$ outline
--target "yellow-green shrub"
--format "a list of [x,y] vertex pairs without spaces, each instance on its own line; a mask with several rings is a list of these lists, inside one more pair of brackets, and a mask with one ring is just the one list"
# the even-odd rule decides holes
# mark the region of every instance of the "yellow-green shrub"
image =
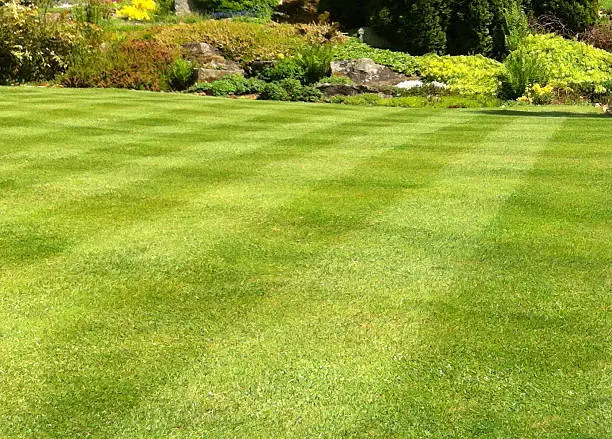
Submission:
[[546,83],[562,90],[566,88],[588,92],[602,93],[612,91],[607,89],[607,85],[612,79],[612,53],[594,47],[578,41],[568,40],[553,34],[545,35],[532,35],[525,38],[517,50],[511,55],[520,54],[536,60],[543,70],[543,75],[546,79]]
[[416,59],[420,66],[421,74],[427,79],[433,81],[438,81],[446,83],[451,91],[466,95],[474,94],[495,95],[499,89],[500,83],[500,78],[503,71],[502,64],[492,59],[487,58],[481,55],[469,56],[440,56],[431,54]]

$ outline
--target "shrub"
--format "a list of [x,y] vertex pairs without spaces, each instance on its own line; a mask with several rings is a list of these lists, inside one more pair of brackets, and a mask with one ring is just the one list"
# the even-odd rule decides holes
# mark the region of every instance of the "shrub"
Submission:
[[169,89],[168,79],[166,73],[171,65],[180,55],[178,49],[165,46],[153,40],[130,39],[123,41],[116,41],[108,44],[106,48],[88,53],[75,60],[74,65],[59,79],[63,85],[75,87],[110,87],[149,90],[156,91]]
[[317,85],[328,84],[348,85],[352,85],[353,81],[349,78],[344,76],[338,76],[334,75],[334,76],[325,77],[318,81]]
[[287,91],[282,86],[277,83],[269,83],[265,85],[265,86],[259,99],[269,100],[282,101],[289,101],[290,97]]
[[179,91],[187,89],[193,82],[194,76],[194,66],[192,62],[181,58],[176,58],[169,66],[167,71],[168,83],[171,89]]
[[504,99],[516,99],[524,94],[529,86],[539,82],[546,84],[548,80],[544,66],[539,59],[531,54],[520,51],[514,51],[506,60],[504,65],[505,69],[500,94]]
[[256,78],[245,78],[241,75],[231,75],[210,83],[200,83],[189,89],[194,92],[209,92],[214,96],[244,95],[245,94],[259,94],[264,90],[266,83]]
[[296,79],[301,80],[304,78],[305,74],[303,67],[298,64],[294,58],[286,58],[282,57],[275,65],[264,67],[255,74],[258,78],[267,82],[276,82],[285,79]]
[[535,17],[544,16],[553,17],[558,20],[554,20],[561,25],[564,29],[554,29],[558,31],[566,31],[572,34],[575,34],[585,29],[596,22],[598,14],[597,6],[597,2],[593,0],[529,0],[530,10]]
[[530,33],[528,17],[523,10],[520,3],[516,2],[512,2],[505,12],[505,43],[506,49],[510,52],[516,50],[520,44]]
[[347,60],[365,58],[370,58],[376,63],[388,66],[395,71],[409,75],[413,75],[419,68],[418,63],[414,57],[404,53],[395,51],[378,49],[371,47],[355,38],[351,38],[346,44],[341,44],[334,47],[334,58],[338,60]]
[[605,84],[612,76],[612,54],[603,50],[595,48],[582,42],[568,40],[552,34],[545,35],[534,35],[526,37],[521,45],[511,56],[524,56],[534,58],[542,68],[542,75],[547,82],[537,81],[543,84],[551,83],[555,88],[562,89],[566,87],[583,89],[586,93],[595,92],[603,92],[606,88]]
[[71,52],[81,46],[86,47],[90,44],[86,35],[96,36],[95,30],[68,20],[62,14],[51,21],[40,13],[36,7],[13,4],[0,7],[0,83],[38,81],[50,80],[69,67]]
[[[161,19],[166,20],[173,17],[174,8],[175,8],[174,0],[157,0],[157,7],[155,11],[155,19]],[[183,20],[194,19],[194,17],[188,17],[182,16],[181,19]]]
[[112,2],[105,0],[88,0],[81,2],[72,7],[71,12],[74,19],[79,22],[101,25],[103,21],[111,18],[113,13]]
[[[205,12],[213,12],[218,11],[220,12],[249,13],[253,15],[264,17],[270,17],[273,9],[278,4],[278,0],[195,0],[194,2],[197,8]],[[221,18],[227,18],[222,16],[221,16]]]
[[117,17],[125,18],[129,20],[142,21],[150,21],[153,17],[154,13],[157,8],[157,6],[154,0],[131,0],[131,4],[122,7],[116,11]]
[[274,82],[286,79],[294,79],[299,81],[304,84],[311,84],[328,75],[331,69],[330,65],[332,57],[332,48],[329,46],[317,46],[311,45],[303,48],[293,57],[286,58],[281,55],[281,59],[274,65],[269,66],[265,66],[255,73],[257,77],[268,82]]
[[531,103],[538,105],[547,105],[552,103],[553,99],[553,87],[549,85],[543,87],[537,83],[527,89],[527,96]]
[[482,55],[468,56],[448,56],[429,55],[419,58],[421,73],[428,81],[436,81],[446,83],[450,91],[465,95],[474,94],[482,94],[492,96],[496,95],[498,91],[503,68],[502,64],[492,59],[486,58]]
[[331,69],[330,65],[333,58],[333,50],[331,46],[327,45],[309,45],[300,50],[296,56],[295,54],[295,62],[299,69],[303,71],[302,82],[305,84],[311,84],[315,83],[322,78],[327,76],[331,73]]
[[319,100],[322,96],[321,92],[314,88],[314,87],[302,85],[300,82],[294,79],[285,79],[278,83],[287,93],[290,101],[295,101],[314,102]]

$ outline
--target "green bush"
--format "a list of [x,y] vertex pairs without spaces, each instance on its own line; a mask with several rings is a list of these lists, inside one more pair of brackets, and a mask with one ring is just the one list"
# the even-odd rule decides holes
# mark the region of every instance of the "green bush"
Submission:
[[77,54],[70,68],[60,77],[60,83],[66,86],[77,87],[110,87],[158,91],[170,89],[167,73],[171,64],[179,57],[180,53],[179,49],[165,46],[151,39],[129,39],[122,41],[108,42],[105,48]]
[[513,1],[505,11],[505,41],[506,49],[510,52],[516,50],[522,42],[530,33],[528,18],[520,3],[516,2],[515,4]]
[[312,84],[327,76],[331,73],[331,69],[330,65],[333,58],[333,48],[328,45],[309,45],[300,50],[294,57],[295,62],[299,69],[303,71],[301,82],[305,84]]
[[0,83],[39,81],[46,81],[51,80],[58,74],[66,70],[70,65],[72,52],[81,46],[89,50],[89,35],[94,41],[97,36],[96,30],[66,19],[65,16],[59,16],[54,19],[47,19],[35,6],[11,5],[0,6]]
[[500,78],[503,72],[503,68],[502,64],[492,59],[487,58],[481,55],[469,56],[449,56],[427,55],[419,59],[421,74],[429,81],[439,81],[447,84],[450,91],[465,95],[478,94],[493,96],[497,94],[500,84]]
[[285,101],[289,101],[290,97],[287,91],[282,86],[277,83],[270,83],[266,84],[262,93],[260,99],[266,100]]
[[321,99],[322,95],[318,90],[313,87],[303,85],[297,79],[287,78],[278,82],[268,83],[265,85],[259,99],[268,100],[315,102]]
[[214,96],[244,95],[247,94],[258,94],[263,92],[266,83],[256,78],[245,78],[241,75],[231,75],[210,83],[200,83],[191,88],[190,91],[195,92],[209,92]]
[[323,78],[317,82],[317,85],[328,84],[348,85],[352,85],[353,81],[349,78],[344,76],[339,76],[333,75],[335,76],[331,76]]
[[505,69],[500,92],[500,96],[505,99],[516,99],[524,95],[528,87],[538,83],[546,84],[548,80],[546,69],[538,57],[531,53],[527,53],[523,51],[514,51],[506,60],[504,64]]
[[255,15],[269,17],[274,9],[278,4],[278,0],[195,0],[194,3],[198,9],[204,12],[247,12]]
[[255,74],[258,78],[267,82],[276,82],[285,79],[296,79],[301,80],[305,77],[305,72],[302,66],[298,64],[295,58],[282,58],[274,66],[266,66]]
[[545,35],[532,35],[525,38],[519,48],[510,55],[514,57],[524,57],[533,58],[541,66],[543,78],[557,89],[569,88],[582,90],[586,93],[604,93],[607,89],[606,85],[612,76],[612,53],[596,48],[584,43],[565,39],[553,34]]
[[176,58],[169,66],[167,71],[168,83],[171,89],[178,91],[187,89],[194,82],[194,66],[192,62],[181,58]]
[[314,102],[319,100],[322,96],[321,92],[315,88],[307,85],[303,85],[298,81],[294,79],[285,79],[278,83],[287,93],[289,97],[289,100],[293,101]]
[[106,20],[111,19],[114,10],[110,4],[103,0],[85,0],[74,5],[71,10],[72,15],[75,20],[79,22],[101,25]]

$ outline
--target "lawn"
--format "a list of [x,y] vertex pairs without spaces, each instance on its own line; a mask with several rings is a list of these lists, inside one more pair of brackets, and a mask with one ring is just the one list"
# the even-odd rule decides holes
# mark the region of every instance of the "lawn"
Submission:
[[612,120],[592,112],[423,109],[419,110],[245,101],[127,91],[0,88],[0,438],[591,438],[610,437],[610,320],[612,185],[610,147]]

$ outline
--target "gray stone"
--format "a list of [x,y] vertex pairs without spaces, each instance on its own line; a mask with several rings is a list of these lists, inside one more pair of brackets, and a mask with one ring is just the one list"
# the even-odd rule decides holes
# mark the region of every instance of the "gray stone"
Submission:
[[241,69],[225,69],[203,68],[196,69],[197,82],[212,82],[214,81],[230,75],[243,75],[244,71]]
[[366,85],[370,84],[383,85],[394,85],[409,79],[407,76],[395,72],[387,66],[376,64],[373,60],[366,58],[354,60],[335,61],[331,63],[332,75],[344,76],[347,77],[357,84]]
[[361,94],[370,92],[371,91],[367,86],[361,85],[339,84],[321,84],[316,87],[320,91],[327,97],[334,96],[353,96]]
[[193,11],[192,2],[189,0],[175,0],[175,11],[177,16],[186,15],[191,14]]
[[202,42],[193,42],[182,45],[188,52],[188,58],[197,65],[197,82],[212,82],[225,76],[237,74],[244,75],[244,71],[238,63],[226,59],[222,56],[221,52],[209,44]]

